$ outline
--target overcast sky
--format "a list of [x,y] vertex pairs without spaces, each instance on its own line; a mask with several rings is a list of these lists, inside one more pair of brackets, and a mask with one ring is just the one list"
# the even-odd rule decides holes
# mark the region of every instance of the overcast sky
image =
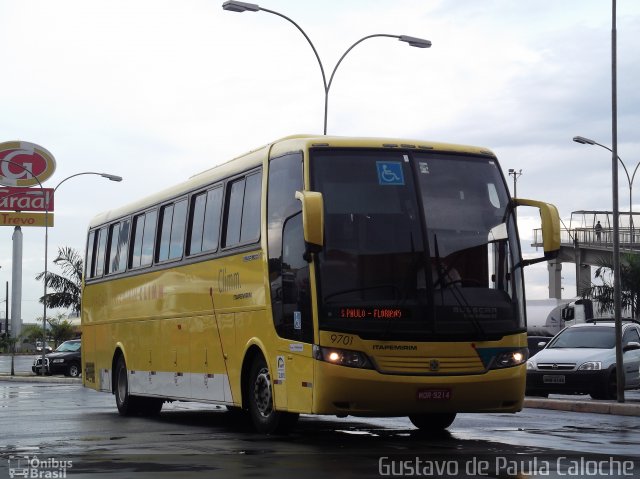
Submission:
[[[49,232],[50,260],[60,245],[84,250],[87,223],[94,214],[139,198],[260,145],[294,133],[323,133],[323,85],[315,56],[301,34],[284,19],[264,12],[243,14],[222,11],[220,0],[0,0],[0,106],[0,141],[23,140],[45,146],[57,159],[57,171],[44,186],[53,187],[70,175],[85,171],[107,172],[125,177],[119,184],[94,176],[80,176],[61,185],[55,200],[55,226]],[[338,0],[308,1],[270,0],[260,5],[293,18],[313,40],[328,74],[342,54],[358,38],[375,33],[410,35],[432,40],[432,49],[416,49],[388,37],[368,40],[354,49],[340,66],[331,89],[328,123],[329,134],[397,137],[487,146],[496,153],[505,172],[512,167],[523,172],[518,182],[518,196],[553,202],[567,221],[575,210],[611,209],[611,157],[607,150],[570,141],[577,134],[611,145],[611,1],[599,0]],[[640,1],[618,0],[618,54],[619,154],[632,170],[640,157]],[[23,321],[30,322],[42,314],[42,285],[32,279],[44,266],[44,229],[24,227]],[[0,296],[4,299],[4,283],[11,280],[11,227],[0,227]],[[542,264],[527,270],[527,297],[547,298],[546,267]],[[522,210],[519,217],[522,241],[528,251],[538,212]],[[566,263],[563,270],[566,297],[575,296],[574,265]],[[626,210],[629,200],[627,182],[621,171],[620,204]],[[640,211],[640,185],[633,200]]]

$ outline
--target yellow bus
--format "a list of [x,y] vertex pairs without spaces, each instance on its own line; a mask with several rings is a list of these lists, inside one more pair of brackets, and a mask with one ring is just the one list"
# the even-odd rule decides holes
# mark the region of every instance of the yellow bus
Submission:
[[[299,414],[326,414],[342,416],[408,416],[416,427],[428,430],[448,428],[458,412],[518,412],[523,406],[527,353],[523,266],[554,257],[559,248],[559,217],[554,206],[530,200],[511,199],[496,157],[487,149],[421,141],[299,135],[283,138],[190,178],[185,182],[130,205],[97,215],[89,225],[82,306],[84,386],[114,394],[120,414],[159,414],[164,401],[197,401],[221,405],[250,418],[259,432],[280,433],[293,426]],[[531,261],[522,259],[514,212],[516,205],[538,206],[542,220],[545,256]]]

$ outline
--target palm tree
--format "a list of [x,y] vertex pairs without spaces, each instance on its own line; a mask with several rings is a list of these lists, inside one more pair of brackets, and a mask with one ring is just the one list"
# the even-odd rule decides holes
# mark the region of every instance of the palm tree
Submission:
[[[44,304],[46,300],[47,307],[52,309],[57,308],[72,308],[74,314],[79,314],[81,302],[81,286],[83,270],[83,260],[79,252],[70,247],[58,247],[58,257],[52,262],[60,267],[62,271],[61,275],[48,271],[46,274],[46,287],[55,291],[40,298],[40,302]],[[36,280],[42,280],[46,273],[43,272],[36,276]]]
[[[621,259],[620,269],[621,289],[621,308],[631,310],[633,316],[637,318],[640,317],[640,257],[633,254],[624,254]],[[598,313],[613,313],[614,307],[613,268],[609,262],[603,261],[595,271],[594,278],[599,280],[600,284],[592,284],[579,294],[584,298],[588,298],[598,302]]]

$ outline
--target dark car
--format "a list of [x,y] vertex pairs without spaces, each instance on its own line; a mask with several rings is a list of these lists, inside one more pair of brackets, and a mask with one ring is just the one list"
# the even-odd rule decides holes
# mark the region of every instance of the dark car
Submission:
[[[45,361],[44,369],[46,374],[62,374],[73,377],[79,377],[81,373],[81,339],[64,341],[56,350],[46,355],[44,359]],[[37,356],[32,367],[34,373],[40,374],[41,370],[42,356]]]

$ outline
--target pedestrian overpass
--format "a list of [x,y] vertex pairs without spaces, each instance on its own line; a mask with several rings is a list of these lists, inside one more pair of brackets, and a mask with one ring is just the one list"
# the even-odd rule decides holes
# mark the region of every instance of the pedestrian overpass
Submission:
[[[561,298],[562,285],[561,280],[562,262],[575,263],[576,279],[576,290],[578,295],[591,284],[591,266],[599,266],[613,263],[613,211],[573,211],[568,227],[564,223],[561,232],[561,247],[557,259],[548,262],[549,288],[549,298]],[[619,230],[620,252],[625,253],[640,254],[640,213],[619,212]],[[542,247],[542,234],[541,229],[535,229],[532,247]],[[599,221],[602,228],[595,229]],[[620,262],[624,262],[623,255]]]

